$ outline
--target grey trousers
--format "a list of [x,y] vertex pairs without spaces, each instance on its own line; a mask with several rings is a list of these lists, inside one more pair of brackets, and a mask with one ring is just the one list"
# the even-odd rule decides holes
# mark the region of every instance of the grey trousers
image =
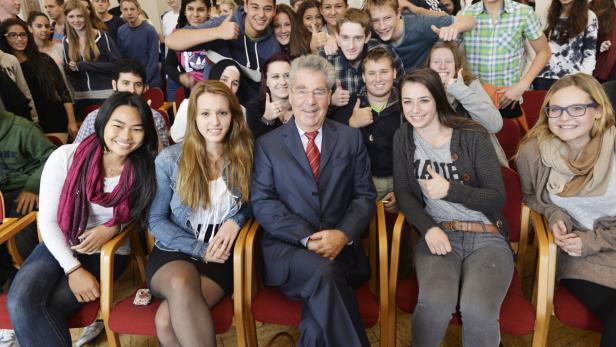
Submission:
[[499,314],[501,305],[512,279],[514,264],[513,255],[509,245],[503,236],[485,233],[447,232],[453,251],[443,256],[431,254],[423,237],[418,243],[415,252],[416,269],[419,286],[419,296],[412,320],[412,331],[413,347],[439,347],[450,320],[458,305],[463,323],[463,345],[469,347],[497,347],[500,342]]

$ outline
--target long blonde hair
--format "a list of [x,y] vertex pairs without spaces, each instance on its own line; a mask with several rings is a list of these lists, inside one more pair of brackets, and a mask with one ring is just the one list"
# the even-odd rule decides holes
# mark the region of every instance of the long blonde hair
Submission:
[[[100,51],[96,43],[97,32],[93,27],[89,16],[87,7],[79,0],[69,0],[64,5],[64,13],[66,17],[72,11],[77,9],[82,12],[84,19],[84,29],[86,33],[86,47],[83,48],[85,61],[97,61],[100,55]],[[67,23],[66,28],[67,39],[69,43],[69,60],[76,62],[82,61],[79,37],[75,29]]]
[[220,95],[228,100],[232,119],[230,127],[225,137],[223,156],[226,162],[226,182],[229,189],[240,189],[242,202],[247,202],[249,198],[249,185],[253,161],[253,140],[252,135],[246,124],[238,99],[226,85],[219,81],[206,80],[201,82],[192,88],[188,108],[188,122],[180,161],[177,188],[182,202],[193,209],[210,206],[209,193],[209,180],[214,178],[208,167],[208,159],[206,151],[206,141],[198,130],[196,122],[197,112],[197,101],[200,96],[206,93]]
[[575,74],[566,76],[556,81],[549,90],[546,95],[539,113],[539,117],[535,125],[529,131],[520,144],[519,148],[531,140],[536,138],[540,144],[547,140],[551,139],[555,136],[550,130],[548,124],[548,119],[545,113],[545,107],[549,106],[551,98],[557,91],[573,85],[589,95],[592,100],[597,104],[601,111],[601,117],[594,121],[590,134],[591,138],[602,135],[608,129],[614,126],[614,111],[610,102],[603,88],[596,79],[590,75],[583,73],[577,73]]

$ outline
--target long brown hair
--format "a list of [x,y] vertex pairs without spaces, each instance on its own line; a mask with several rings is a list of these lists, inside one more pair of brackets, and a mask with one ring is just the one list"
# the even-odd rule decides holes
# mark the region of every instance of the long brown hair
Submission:
[[[100,51],[96,43],[97,32],[93,27],[89,17],[87,7],[79,0],[69,0],[64,5],[64,13],[66,17],[72,10],[78,10],[82,12],[84,19],[84,26],[86,41],[86,47],[83,48],[85,61],[97,61],[100,55]],[[80,53],[81,50],[79,36],[74,28],[66,22],[66,33],[69,45],[69,60],[76,62],[83,60]]]
[[253,140],[252,135],[246,124],[238,99],[226,85],[219,81],[206,80],[197,84],[191,91],[188,108],[188,120],[179,167],[179,172],[177,186],[181,201],[193,209],[210,206],[209,189],[208,181],[216,177],[210,172],[206,148],[206,141],[198,130],[196,122],[197,114],[197,99],[206,93],[220,95],[228,100],[232,119],[231,125],[225,137],[224,152],[223,156],[227,164],[226,169],[226,182],[229,189],[240,189],[242,202],[247,202],[249,198],[249,185],[253,160]]
[[599,25],[598,41],[599,45],[603,40],[609,39],[610,34],[613,26],[613,23],[616,18],[613,18],[616,11],[616,4],[614,4],[613,0],[594,0],[591,6],[596,15],[598,19]]
[[450,128],[457,128],[474,131],[487,132],[480,124],[473,120],[461,116],[456,112],[448,101],[446,92],[440,77],[434,70],[427,68],[413,70],[406,73],[400,84],[399,94],[401,99],[401,104],[403,104],[402,88],[409,83],[418,83],[426,87],[434,99],[439,122],[443,125]]
[[574,0],[569,14],[562,24],[561,30],[556,37],[550,37],[560,19],[562,13],[563,7],[559,0],[553,0],[549,8],[547,18],[547,25],[544,33],[548,40],[553,40],[559,44],[563,44],[575,37],[584,32],[588,23],[588,11],[589,9],[588,0]]
[[432,47],[425,62],[424,67],[429,68],[430,66],[430,60],[433,53],[436,49],[442,48],[450,50],[453,54],[455,67],[455,74],[457,74],[461,67],[463,69],[462,74],[463,80],[466,85],[470,84],[473,80],[478,79],[473,74],[466,60],[465,55],[461,51],[458,44],[451,42],[437,41]]
[[291,24],[292,36],[289,42],[287,51],[290,57],[293,58],[301,56],[301,55],[310,54],[310,34],[304,25],[302,19],[298,17],[298,16],[292,8],[285,4],[278,4],[276,7],[276,15],[283,13],[287,15]]

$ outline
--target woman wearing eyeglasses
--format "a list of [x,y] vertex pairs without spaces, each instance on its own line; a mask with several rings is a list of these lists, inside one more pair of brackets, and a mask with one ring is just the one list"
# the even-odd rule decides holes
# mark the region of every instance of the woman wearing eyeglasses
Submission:
[[616,203],[616,170],[615,165],[616,133],[613,109],[601,85],[590,75],[579,73],[557,80],[547,93],[537,124],[529,131],[521,146],[516,161],[522,184],[525,202],[533,209],[547,218],[556,243],[559,248],[558,261],[558,276],[560,285],[565,286],[600,319],[604,322],[604,330],[601,342],[601,347],[616,346]]

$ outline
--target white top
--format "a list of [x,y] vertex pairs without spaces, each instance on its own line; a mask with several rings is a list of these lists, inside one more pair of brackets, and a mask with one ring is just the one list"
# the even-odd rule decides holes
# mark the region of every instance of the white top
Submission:
[[203,242],[210,243],[216,233],[208,233],[207,226],[222,224],[226,217],[233,208],[239,208],[239,200],[235,199],[228,189],[224,179],[221,175],[218,179],[209,182],[210,208],[208,209],[202,207],[195,209],[189,219],[190,223],[197,238]]
[[616,204],[613,204],[616,200],[616,156],[614,156],[612,166],[611,174],[605,194],[601,196],[585,197],[562,197],[552,193],[549,194],[551,201],[556,205],[566,210],[568,214],[586,229],[593,230],[594,223],[597,219],[608,216],[616,216]]
[[162,24],[161,22],[163,38],[164,36],[165,40],[173,31],[176,28],[179,15],[179,12],[175,12],[172,10],[168,10],[170,11],[165,12],[162,17]]
[[[38,225],[43,241],[65,272],[75,268],[80,263],[71,250],[57,221],[57,211],[62,189],[76,150],[78,146],[77,144],[62,145],[50,155],[44,167],[40,181],[39,204]],[[113,217],[113,209],[90,203],[89,216],[87,224],[87,229],[103,224]],[[111,192],[119,182],[120,175],[115,177],[104,179],[104,192]],[[129,243],[127,242],[118,249],[117,253],[125,255],[130,253]]]

